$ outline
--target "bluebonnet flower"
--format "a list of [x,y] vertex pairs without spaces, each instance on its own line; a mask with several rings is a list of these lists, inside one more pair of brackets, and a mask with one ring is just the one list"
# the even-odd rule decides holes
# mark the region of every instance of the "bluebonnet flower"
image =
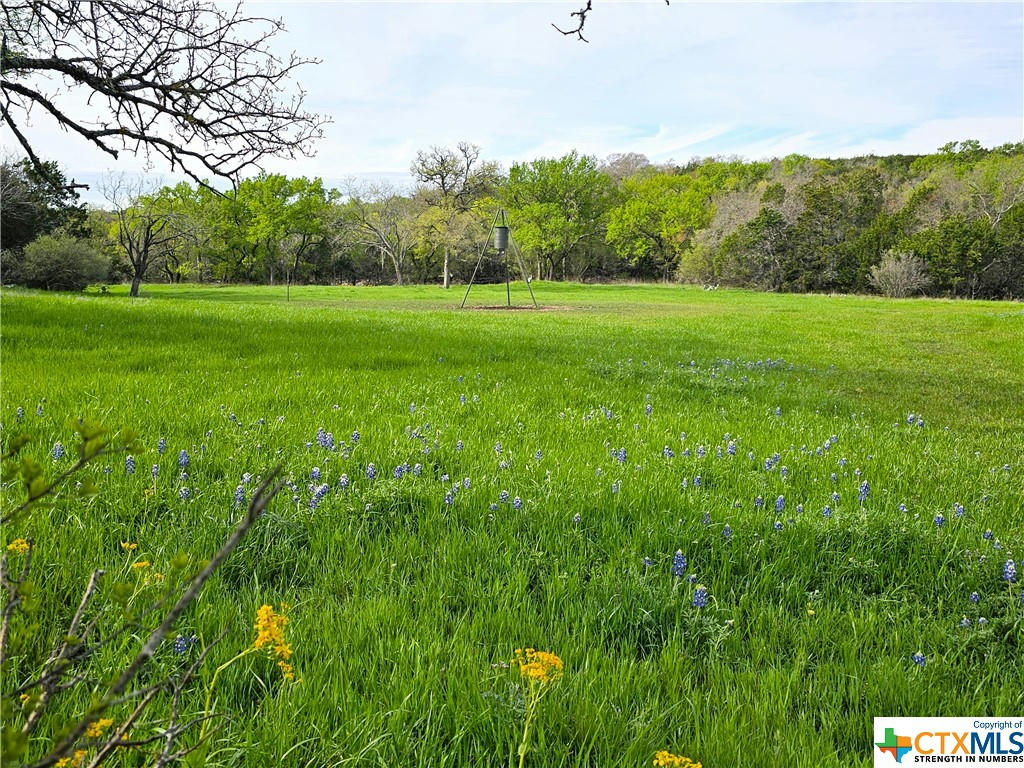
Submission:
[[673,557],[673,559],[671,571],[673,576],[680,577],[684,576],[687,566],[687,561],[681,549],[677,551]]
[[375,479],[377,475],[377,471],[375,465],[371,463],[366,466],[365,473],[367,479],[371,480]]
[[843,457],[839,459],[838,463],[840,467],[845,467],[847,463],[847,458]]
[[509,464],[506,460],[502,460],[499,464],[499,468],[500,470],[504,470],[508,468]]
[[782,521],[776,520],[773,527],[776,532],[784,530],[783,529],[783,525]]
[[834,483],[838,482],[838,478],[837,474],[833,472],[830,477],[832,483],[833,482]]
[[923,427],[925,423],[923,418],[919,416],[916,423],[917,427],[922,428],[924,428]]
[[976,604],[980,601],[980,597],[979,593],[975,591],[970,594],[969,598],[971,602]]
[[105,466],[103,470],[103,472],[105,476],[109,476],[111,473],[111,469],[109,466]]
[[993,532],[989,529],[987,529],[983,534],[983,538],[986,540],[992,540],[994,536]]
[[492,513],[493,512],[497,511],[498,507],[498,505],[497,504],[493,502],[489,504],[489,509]]
[[310,472],[311,476],[311,480],[315,482],[320,480],[321,474],[319,467],[313,467]]
[[503,449],[502,445],[499,440],[499,442],[496,442],[494,446],[494,450],[495,454],[499,455],[501,454]]
[[959,517],[963,517],[965,513],[965,509],[964,509],[963,505],[958,502],[953,504],[955,516]]
[[964,616],[961,621],[960,623],[960,627],[965,628],[970,627],[971,623],[970,619],[965,616]]
[[697,449],[697,458],[701,459],[705,457],[706,453],[706,449],[703,445],[699,445]]
[[760,508],[764,506],[764,500],[761,496],[757,496],[754,500],[754,504],[755,508]]
[[916,652],[911,657],[912,661],[919,666],[924,667],[926,663],[926,657],[920,652]]
[[1010,583],[1016,582],[1017,578],[1017,573],[1015,561],[1010,559],[1004,563],[1003,570],[1002,579]]
[[157,446],[158,454],[162,455],[166,452],[167,446],[167,442],[165,438],[162,437],[158,439]]
[[243,505],[245,502],[245,489],[243,485],[238,485],[235,490],[234,495],[234,506],[237,507]]
[[670,447],[666,445],[663,449],[663,456],[668,459],[674,458],[674,453]]
[[581,514],[577,512],[573,517],[572,520],[573,523],[578,525],[581,521],[582,519]]
[[468,477],[464,477],[462,483],[463,488],[465,489],[469,489],[471,485],[471,479]]
[[720,459],[724,456],[723,455],[722,447],[720,445],[716,447],[716,458]]
[[184,449],[182,449],[179,454],[178,464],[180,468],[186,468],[189,464],[189,457],[188,452]]
[[59,441],[54,444],[51,452],[52,460],[56,461],[62,458],[65,452],[62,443]]
[[338,487],[343,490],[349,488],[349,479],[347,474],[342,474],[338,481]]
[[647,416],[651,416],[653,410],[652,406],[649,402],[645,407],[645,412]]
[[627,459],[627,453],[625,447],[620,447],[617,453],[615,454],[618,462],[621,463],[625,463]]
[[361,436],[359,430],[354,430],[351,435],[351,441],[354,445],[359,442]]
[[458,440],[456,444],[456,450],[461,452],[464,448],[464,445],[462,440]]
[[237,418],[236,416],[233,412],[229,414],[229,421],[236,423],[237,423]]
[[451,506],[454,501],[454,495],[450,492],[446,492],[444,498],[444,504],[447,506]]
[[159,465],[153,464],[151,467],[151,476],[154,480],[158,477],[159,473]]
[[697,578],[696,574],[692,573],[686,577],[686,578],[689,583],[694,584],[697,582]]
[[244,472],[241,477],[241,482],[244,484],[248,484],[252,479],[252,475],[248,472]]
[[401,479],[406,471],[406,467],[403,463],[395,467],[393,471],[393,477],[397,479]]
[[411,472],[414,476],[418,477],[422,475],[422,464],[416,463],[412,468]]
[[706,511],[702,513],[701,520],[702,524],[706,526],[711,524],[712,520],[709,512]]
[[309,507],[311,510],[316,509],[320,502],[329,490],[329,486],[326,484],[321,484],[315,488],[309,502]]
[[513,500],[512,505],[515,510],[521,510],[523,505],[523,501],[517,495]]
[[803,513],[804,509],[804,505],[802,503],[798,503],[796,507],[796,512],[799,514]]
[[775,508],[776,512],[780,512],[784,510],[785,504],[784,496],[780,494],[777,498],[775,502]]
[[443,473],[441,476],[440,480],[442,483],[446,483],[450,481],[450,477],[448,473]]
[[983,617],[979,617],[977,621],[978,624],[982,626],[986,625],[988,622],[987,618]]
[[459,395],[459,403],[464,405],[465,404],[467,400],[466,395],[463,393]]
[[180,498],[184,501],[188,499],[190,495],[190,490],[186,487],[182,487],[179,491]]
[[601,467],[597,467],[595,471],[596,476],[598,476],[598,477],[602,475],[603,471]]
[[127,455],[125,459],[125,470],[128,475],[133,475],[135,471],[136,467],[135,458],[131,455]]
[[43,406],[41,403],[37,405],[36,411],[36,415],[39,417],[43,416],[44,411]]
[[694,477],[693,482],[694,487],[698,488],[702,486],[702,482],[701,477],[700,475]]
[[645,569],[655,566],[655,561],[648,557],[644,557],[642,562]]
[[783,479],[785,479],[788,475],[788,468],[785,466],[781,466],[780,469],[780,474]]
[[416,407],[414,403],[409,404],[409,412],[410,414],[414,414],[416,410]]
[[539,461],[543,459],[543,454],[542,450],[538,449],[535,454],[535,460]]
[[826,518],[831,518],[833,513],[832,509],[829,505],[825,505],[823,509],[823,516]]
[[617,482],[613,482],[611,486],[611,491],[613,494],[617,494],[619,492],[620,488],[620,484]]
[[693,605],[699,609],[703,609],[708,605],[709,599],[709,594],[707,588],[703,585],[698,584],[696,587],[693,599]]
[[945,518],[941,513],[936,515],[934,519],[934,523],[936,527],[942,527],[945,523]]
[[727,453],[732,456],[734,456],[737,450],[735,442],[730,440],[727,447]]
[[22,423],[24,419],[25,412],[23,407],[19,406],[16,410],[16,419],[17,423]]
[[905,504],[901,503],[898,507],[898,511],[902,513],[906,512],[907,511],[907,507]]
[[508,503],[509,497],[509,492],[506,490],[502,490],[499,494],[499,501],[503,504]]
[[723,537],[727,541],[731,541],[733,533],[730,525],[726,524],[723,529],[722,533]]
[[855,468],[854,473],[855,477],[859,477],[861,476],[862,472],[859,468]]
[[915,423],[916,417],[914,413],[909,413],[906,419],[906,423],[910,425],[912,425]]
[[776,407],[775,410],[775,415],[777,416],[781,416],[781,407]]
[[191,645],[197,642],[196,636],[186,637],[182,635],[178,635],[173,642],[173,652],[177,655],[183,655]]
[[833,503],[838,503],[840,499],[840,496],[838,492],[833,492],[831,496]]
[[860,502],[862,503],[866,500],[868,496],[870,491],[870,487],[869,483],[865,479],[861,484],[859,488],[858,497]]

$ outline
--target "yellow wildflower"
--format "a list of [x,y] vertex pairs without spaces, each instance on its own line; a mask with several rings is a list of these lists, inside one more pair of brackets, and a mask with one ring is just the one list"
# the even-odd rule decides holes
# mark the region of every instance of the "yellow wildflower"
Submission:
[[257,648],[267,648],[271,654],[286,662],[291,656],[293,652],[291,647],[285,640],[285,628],[289,620],[283,612],[287,604],[281,603],[282,613],[277,613],[271,605],[263,605],[258,609],[255,627],[257,634],[252,647]]
[[126,542],[121,542],[121,548],[126,551],[134,551],[138,548],[138,544],[134,542],[124,541]]
[[87,754],[87,750],[76,750],[72,757],[68,757],[62,758],[56,762],[57,768],[64,768],[74,766],[81,766]]
[[519,666],[520,675],[530,681],[545,684],[553,683],[561,678],[563,670],[563,662],[558,656],[550,652],[538,651],[532,648],[515,650],[516,658],[512,661]]
[[669,768],[702,768],[702,764],[693,762],[690,758],[673,754],[664,749],[656,753],[653,762],[654,766]]
[[22,693],[19,698],[21,703],[23,704],[27,702],[30,698],[29,694],[25,693]]
[[7,550],[15,552],[17,554],[25,554],[30,548],[29,544],[25,538],[16,538],[7,546]]
[[279,659],[278,666],[282,671],[284,679],[290,681],[294,681],[294,670],[291,664]]
[[132,564],[132,568],[136,570],[141,570],[150,567],[151,563],[149,562],[151,561],[143,560]]
[[85,738],[92,739],[100,738],[103,734],[103,732],[113,724],[113,720],[110,718],[102,718],[90,723],[84,734]]

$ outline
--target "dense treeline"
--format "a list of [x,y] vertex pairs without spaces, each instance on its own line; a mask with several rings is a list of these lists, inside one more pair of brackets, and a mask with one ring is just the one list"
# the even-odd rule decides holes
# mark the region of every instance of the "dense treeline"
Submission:
[[[653,165],[639,154],[614,155],[602,161],[575,153],[514,164],[506,173],[471,144],[420,151],[410,169],[418,184],[412,191],[354,183],[341,190],[327,189],[321,180],[265,174],[242,181],[230,195],[186,183],[154,190],[120,179],[106,183],[107,208],[87,210],[70,190],[55,190],[24,161],[3,163],[3,282],[72,290],[94,282],[129,280],[135,293],[142,281],[298,282],[319,283],[468,281],[495,210],[506,208],[529,272],[537,279],[592,280],[676,280],[781,291],[868,292],[999,298],[1024,296],[1024,142],[987,149],[971,140],[951,143],[932,155],[813,159],[799,154],[764,162],[709,157],[683,165]],[[501,266],[492,259],[484,261],[483,280],[502,279]]]

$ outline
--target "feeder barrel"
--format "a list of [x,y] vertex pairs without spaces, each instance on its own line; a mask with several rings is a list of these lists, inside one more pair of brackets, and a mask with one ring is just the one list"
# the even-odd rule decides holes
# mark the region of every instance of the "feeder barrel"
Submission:
[[494,246],[497,251],[507,251],[509,243],[509,228],[506,226],[498,226],[494,228]]

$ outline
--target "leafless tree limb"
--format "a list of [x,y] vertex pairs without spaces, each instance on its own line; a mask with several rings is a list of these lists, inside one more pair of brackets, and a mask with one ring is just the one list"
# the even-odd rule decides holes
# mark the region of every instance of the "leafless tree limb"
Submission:
[[[575,11],[570,14],[571,18],[575,17],[577,20],[577,26],[572,29],[565,30],[552,23],[553,27],[564,36],[569,36],[576,35],[579,40],[585,42],[590,41],[582,35],[588,14],[592,11],[592,0],[587,0],[586,5],[581,7],[578,11]],[[665,5],[670,5],[670,0],[665,0]]]
[[230,10],[204,0],[12,0],[2,5],[3,36],[0,48],[0,115],[41,175],[47,172],[21,127],[36,107],[60,125],[115,158],[123,149],[149,157],[155,155],[200,184],[215,175],[235,182],[243,171],[260,167],[261,157],[309,155],[327,119],[303,110],[304,92],[291,86],[297,68],[317,61],[294,55],[283,59],[271,52],[270,40],[284,28],[280,20],[243,15],[240,5]]

